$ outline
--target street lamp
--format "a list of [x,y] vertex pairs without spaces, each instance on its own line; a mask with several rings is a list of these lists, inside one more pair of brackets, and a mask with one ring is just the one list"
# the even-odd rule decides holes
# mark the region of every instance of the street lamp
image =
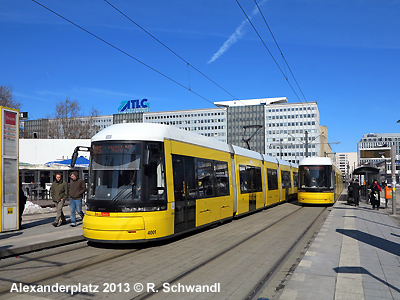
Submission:
[[[391,149],[391,159],[392,171],[391,169],[392,177],[392,215],[396,215],[396,190],[396,174],[395,176],[396,170],[396,151],[395,144],[393,141]],[[397,123],[400,123],[400,120],[398,120]]]

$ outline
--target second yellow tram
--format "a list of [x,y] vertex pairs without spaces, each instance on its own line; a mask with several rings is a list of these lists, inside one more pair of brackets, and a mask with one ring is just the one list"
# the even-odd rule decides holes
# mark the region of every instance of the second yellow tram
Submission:
[[333,205],[340,195],[343,189],[342,180],[342,175],[339,169],[335,166],[330,158],[324,157],[312,157],[310,158],[305,158],[299,162],[299,176],[298,199],[298,203],[311,204],[316,204]]

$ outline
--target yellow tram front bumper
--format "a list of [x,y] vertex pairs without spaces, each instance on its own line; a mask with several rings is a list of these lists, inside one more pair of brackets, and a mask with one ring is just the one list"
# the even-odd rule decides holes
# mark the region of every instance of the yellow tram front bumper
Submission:
[[145,223],[143,217],[139,216],[130,216],[126,214],[93,212],[87,211],[83,221],[83,231],[84,237],[90,240],[105,241],[124,241],[145,239]]
[[151,240],[165,237],[173,234],[173,214],[169,211],[161,211],[134,213],[117,213],[99,212],[87,211],[83,220],[83,234],[86,239],[94,241],[105,242],[130,242]]
[[299,192],[298,195],[298,202],[302,203],[313,204],[333,204],[334,202],[334,193],[332,192],[321,193],[307,192]]

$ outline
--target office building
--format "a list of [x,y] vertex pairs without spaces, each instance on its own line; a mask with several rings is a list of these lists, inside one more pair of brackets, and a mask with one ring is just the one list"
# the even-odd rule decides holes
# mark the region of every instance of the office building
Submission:
[[336,162],[338,167],[342,173],[343,178],[346,180],[350,180],[353,173],[354,169],[358,167],[357,152],[348,152],[344,153],[337,153],[335,154],[336,158]]
[[[328,128],[319,125],[319,110],[316,102],[298,103],[289,103],[285,97],[277,98],[269,98],[215,102],[216,107],[212,108],[155,112],[148,111],[149,104],[147,99],[121,102],[119,113],[111,116],[94,117],[93,134],[112,124],[138,122],[156,123],[174,126],[225,142],[284,159],[288,161],[298,163],[304,156],[329,156],[333,154],[328,142]],[[33,120],[25,122],[25,129],[24,134],[25,138],[49,138],[48,127],[54,120]],[[86,118],[80,118],[81,122],[87,122]]]
[[181,129],[194,132],[208,137],[212,137],[223,142],[227,142],[226,131],[226,126],[227,122],[226,115],[226,109],[220,108],[211,108],[207,109],[201,109],[185,110],[162,112],[147,112],[143,113],[143,123],[156,123],[175,126]]
[[227,108],[228,118],[228,126],[227,130],[228,142],[239,146],[246,147],[247,145],[245,141],[250,138],[248,142],[252,150],[272,156],[279,157],[285,160],[298,163],[304,156],[325,156],[321,147],[321,136],[325,136],[327,141],[328,133],[323,131],[319,124],[319,110],[316,102],[298,103],[288,103],[285,97],[278,98],[270,98],[216,102],[214,104],[218,106]]
[[[381,180],[391,182],[392,171],[391,170],[391,153],[392,145],[394,145],[395,151],[395,160],[399,162],[400,154],[400,133],[384,133],[380,134],[376,133],[370,133],[368,134],[364,134],[360,141],[357,144],[358,152],[357,152],[359,164],[362,165],[368,165],[383,168],[380,173],[385,174]],[[396,163],[396,180],[398,183],[400,165]]]
[[101,130],[113,124],[113,115],[107,115],[103,116],[87,117],[72,118],[71,120],[57,119],[49,119],[27,120],[22,120],[20,123],[20,137],[22,138],[29,139],[33,138],[37,139],[60,138],[64,138],[62,129],[64,122],[77,122],[77,128],[83,128],[82,136],[76,137],[74,138],[89,138]]

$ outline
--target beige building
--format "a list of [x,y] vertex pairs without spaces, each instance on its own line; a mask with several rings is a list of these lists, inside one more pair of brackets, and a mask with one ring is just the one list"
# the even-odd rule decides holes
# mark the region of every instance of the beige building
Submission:
[[346,180],[350,179],[354,169],[358,167],[357,152],[348,152],[344,153],[336,153],[335,155],[337,164],[343,175]]

